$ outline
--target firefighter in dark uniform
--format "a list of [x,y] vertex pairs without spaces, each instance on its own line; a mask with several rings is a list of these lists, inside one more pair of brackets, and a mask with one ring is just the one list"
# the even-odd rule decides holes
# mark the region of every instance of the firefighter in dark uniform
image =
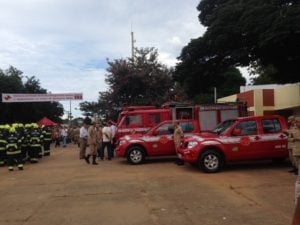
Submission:
[[43,139],[44,155],[45,156],[49,156],[50,154],[50,147],[52,140],[52,132],[49,126],[44,126],[42,129]]
[[36,123],[35,128],[36,126],[40,134],[40,141],[41,147],[39,151],[38,157],[41,158],[43,157],[44,153],[44,138],[43,133],[41,128],[40,128]]
[[22,137],[22,141],[21,148],[23,162],[26,162],[27,161],[29,157],[30,145],[30,131],[31,127],[30,124],[25,124],[23,131]]
[[24,125],[20,123],[18,124],[13,124],[14,128],[15,127],[18,137],[19,143],[20,141],[21,156],[22,162],[25,163],[26,159],[26,152],[24,146],[24,140],[25,142],[24,135]]
[[38,125],[34,124],[31,124],[30,141],[30,153],[29,151],[30,161],[32,163],[36,163],[38,162],[39,154],[40,153],[42,152],[42,145],[41,134],[39,130]]
[[8,170],[11,171],[13,171],[14,167],[14,165],[17,165],[19,170],[23,170],[23,164],[21,158],[20,140],[18,138],[15,127],[11,127],[9,130],[9,133],[7,137],[6,151],[7,157]]
[[6,162],[6,149],[7,139],[6,141],[7,137],[7,127],[5,125],[1,125],[0,128],[0,166],[4,166]]

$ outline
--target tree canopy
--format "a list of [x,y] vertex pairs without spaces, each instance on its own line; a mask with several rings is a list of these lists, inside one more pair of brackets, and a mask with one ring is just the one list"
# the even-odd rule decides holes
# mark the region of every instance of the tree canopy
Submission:
[[[63,106],[56,102],[43,102],[21,103],[1,103],[0,118],[0,123],[15,123],[13,122],[28,123],[35,122],[45,116],[49,118],[54,121],[59,122],[62,120],[60,118],[63,114]],[[23,72],[11,66],[6,70],[0,70],[0,87],[1,93],[47,93],[47,90],[42,88],[39,81],[34,77],[23,77]],[[22,81],[24,78],[25,82]]]
[[223,64],[217,54],[211,52],[210,46],[205,43],[205,38],[201,37],[200,38],[192,40],[188,45],[183,48],[180,58],[181,62],[177,64],[173,78],[177,82],[182,86],[188,97],[198,103],[210,103],[214,101],[213,90],[215,86],[218,90],[218,96],[220,97],[238,92],[241,85],[245,85],[246,81],[238,69],[227,63]]
[[[200,12],[199,17],[200,21],[207,29],[203,36],[192,40],[188,45],[184,47],[179,58],[181,61],[177,66],[174,78],[184,86],[191,96],[196,93],[205,92],[205,87],[210,87],[214,84],[217,88],[224,78],[227,72],[238,66],[250,66],[253,73],[258,73],[263,77],[254,79],[255,83],[277,82],[277,83],[298,82],[300,77],[296,75],[299,71],[300,59],[300,7],[299,0],[268,0],[264,1],[258,0],[202,0],[199,4],[197,8]],[[240,76],[238,83],[231,83],[232,86],[244,84]]]
[[156,49],[152,48],[142,48],[138,49],[135,49],[135,57],[133,61],[131,58],[123,59],[108,60],[108,67],[105,81],[110,88],[106,91],[99,93],[99,99],[98,103],[87,103],[81,104],[81,109],[88,114],[91,110],[86,107],[87,105],[91,107],[97,105],[99,115],[104,118],[108,118],[117,119],[117,113],[123,106],[130,105],[160,105],[169,100],[169,92],[173,86],[172,75],[172,71],[158,61],[158,53]]

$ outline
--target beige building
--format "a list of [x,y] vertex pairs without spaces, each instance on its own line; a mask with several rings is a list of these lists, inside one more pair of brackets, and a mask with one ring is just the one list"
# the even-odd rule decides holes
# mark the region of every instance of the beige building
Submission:
[[240,88],[240,93],[218,99],[218,103],[239,101],[247,103],[248,111],[249,115],[259,115],[278,114],[287,117],[290,115],[295,115],[300,116],[300,83],[292,83],[294,84],[276,85],[264,85],[242,86]]

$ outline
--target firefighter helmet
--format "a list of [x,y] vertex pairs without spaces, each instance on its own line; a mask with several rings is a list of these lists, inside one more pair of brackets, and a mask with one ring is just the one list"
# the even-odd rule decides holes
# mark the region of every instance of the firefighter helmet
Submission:
[[9,130],[9,133],[15,133],[16,131],[15,127],[11,127]]

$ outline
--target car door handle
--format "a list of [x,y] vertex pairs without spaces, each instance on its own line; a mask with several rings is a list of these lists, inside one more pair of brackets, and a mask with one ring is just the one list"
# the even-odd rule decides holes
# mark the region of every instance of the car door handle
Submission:
[[286,137],[286,135],[282,134],[278,137],[282,139]]
[[254,139],[256,140],[260,140],[261,138],[259,136],[255,136]]

